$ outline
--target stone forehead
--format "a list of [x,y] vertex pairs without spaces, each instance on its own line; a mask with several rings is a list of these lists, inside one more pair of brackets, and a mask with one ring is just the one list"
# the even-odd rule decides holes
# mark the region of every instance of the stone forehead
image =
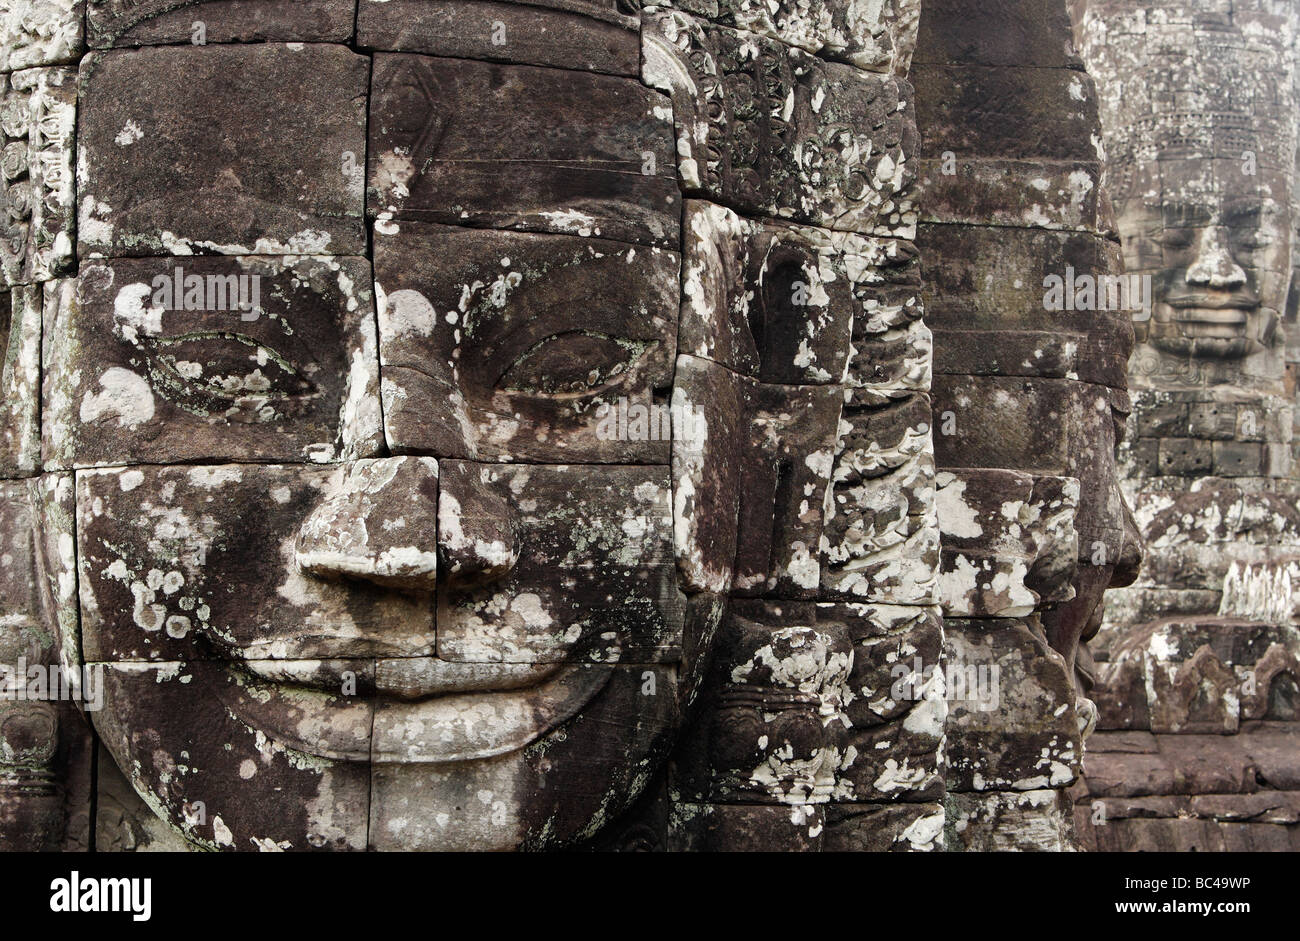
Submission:
[[1244,151],[1252,151],[1263,165],[1290,168],[1296,146],[1294,45],[1297,31],[1294,16],[1283,7],[1268,3],[1223,5],[1135,0],[1128,2],[1084,2],[1077,29],[1083,54],[1100,80],[1100,95],[1109,160],[1114,164],[1178,156],[1240,158]]

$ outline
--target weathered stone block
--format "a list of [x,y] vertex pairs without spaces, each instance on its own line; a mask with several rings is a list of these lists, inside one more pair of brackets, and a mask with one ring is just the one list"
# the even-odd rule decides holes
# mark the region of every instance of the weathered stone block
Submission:
[[479,0],[360,0],[358,11],[358,39],[360,46],[381,50],[425,53],[445,57],[494,60],[632,76],[638,75],[640,60],[639,20],[635,6],[610,0],[548,0],[528,5]]
[[928,396],[905,393],[882,407],[855,407],[847,403],[842,416],[832,471],[834,484],[824,543],[822,586],[825,595],[846,600],[899,604],[932,604],[938,600],[939,526],[935,510],[934,469]]
[[1222,477],[1245,477],[1262,475],[1265,471],[1265,451],[1263,445],[1257,442],[1243,441],[1216,440],[1212,442],[1213,474]]
[[406,55],[376,54],[370,98],[369,214],[381,220],[406,219],[483,227],[593,236],[676,249],[679,243],[680,197],[673,175],[671,108],[667,99],[633,79],[522,65],[504,65]]
[[[932,669],[941,662],[943,633],[941,614],[937,608],[855,603],[818,604],[818,618],[843,622],[848,627],[853,643],[853,662],[848,682],[851,695],[845,709],[854,729],[866,729],[888,721],[902,719],[915,710],[935,707],[935,699],[923,703]],[[917,722],[926,717],[917,715]]]
[[943,666],[953,688],[948,690],[949,716],[946,726],[949,790],[1005,790],[1028,791],[1069,786],[1077,776],[1082,755],[1081,732],[1075,710],[1075,689],[1063,661],[1025,621],[1007,618],[970,621],[950,618],[945,623],[946,652]]
[[345,43],[353,36],[354,0],[295,0],[289,3],[265,0],[129,0],[125,3],[108,0],[87,0],[86,21],[89,45],[94,49],[179,43],[193,44],[280,41]]
[[960,159],[928,156],[918,159],[918,189],[925,193],[920,220],[927,223],[1028,227],[1103,235],[1110,229],[1100,188],[1101,164],[1097,161],[1072,160],[1045,167],[1042,160],[985,159],[964,154]]
[[93,53],[81,62],[81,122],[78,137],[79,255],[84,256],[223,254],[361,254],[367,246],[362,219],[368,61],[341,46],[266,43],[251,45],[166,46]]
[[1229,441],[1235,437],[1237,429],[1237,406],[1230,402],[1209,401],[1191,404],[1188,408],[1188,419],[1186,435],[1190,437],[1221,441]]
[[1218,824],[1213,821],[1189,819],[1167,819],[1159,820],[1136,819],[1116,821],[1106,826],[1094,828],[1097,852],[1222,852],[1225,848],[1224,837]]
[[43,290],[40,285],[15,287],[11,292],[0,294],[0,478],[28,476],[36,472],[40,463],[40,357]]
[[669,821],[669,850],[677,852],[820,852],[823,848],[826,830],[826,810],[820,805],[800,805],[794,806],[739,804],[703,804],[682,802],[673,804]]
[[80,277],[46,298],[43,454],[48,469],[142,461],[162,463],[195,460],[325,462],[375,455],[381,446],[378,363],[369,263],[359,258],[244,257],[131,259],[84,263]]
[[908,191],[914,175],[911,165],[916,140],[910,90],[906,82],[823,61],[779,42],[707,23],[680,12],[647,14],[644,22],[642,76],[647,83],[672,94],[677,141],[678,174],[685,189],[746,212],[855,232],[910,238],[914,234],[915,214]]
[[978,17],[970,15],[970,7],[962,0],[928,0],[921,8],[918,64],[947,64],[1012,66],[1023,68],[1079,68],[1081,64],[1070,43],[1061,39],[1070,34],[1070,22],[1064,5],[1056,0],[996,0],[981,5]]
[[1086,73],[1069,69],[1024,68],[1014,65],[971,68],[964,66],[918,65],[911,75],[917,90],[918,124],[923,130],[922,155],[933,158],[950,151],[959,158],[968,156],[982,160],[997,158],[1095,162],[1098,157],[1093,140],[1097,132],[1096,88]]
[[702,720],[678,750],[672,786],[688,800],[802,805],[823,803],[846,794],[840,773],[851,759],[846,749],[848,721],[843,711],[848,695],[847,683],[852,653],[846,625],[817,618],[812,604],[784,603],[746,603],[724,623],[715,647],[716,667],[704,686],[700,705]]
[[944,810],[942,804],[885,805],[856,803],[852,804],[834,804],[827,808],[827,829],[822,848],[829,852],[929,852],[942,850],[944,846],[943,834]]
[[1070,801],[1062,791],[1044,789],[1018,793],[971,794],[963,793],[950,794],[945,801],[945,844],[948,851],[1004,852],[1011,851],[1071,851],[1076,848]]
[[1180,475],[1196,477],[1208,475],[1213,467],[1212,442],[1190,438],[1161,438],[1158,450],[1158,461],[1161,475]]
[[1024,617],[1048,603],[1071,600],[1080,544],[1074,524],[1079,502],[1078,480],[1062,477],[1039,477],[1007,470],[941,471],[936,478],[936,501],[941,537],[940,601],[947,615],[963,617]]

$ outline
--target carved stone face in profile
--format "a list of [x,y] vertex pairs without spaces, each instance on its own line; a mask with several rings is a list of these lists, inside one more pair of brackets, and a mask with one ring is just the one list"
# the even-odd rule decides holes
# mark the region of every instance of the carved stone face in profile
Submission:
[[[342,45],[280,42],[110,49],[87,57],[81,90],[79,276],[54,290],[46,312],[45,469],[75,469],[83,658],[106,665],[106,708],[93,719],[109,753],[153,810],[202,846],[244,849],[538,848],[573,842],[598,830],[639,794],[676,738],[731,592],[810,599],[832,569],[839,597],[923,604],[932,585],[843,519],[830,527],[832,474],[879,506],[880,545],[908,544],[923,570],[935,566],[937,534],[924,514],[929,445],[916,390],[928,384],[927,335],[890,273],[915,259],[893,241],[862,236],[892,211],[913,129],[894,80],[774,47],[791,103],[777,130],[817,159],[787,176],[727,171],[759,213],[826,225],[845,219],[851,233],[747,221],[716,204],[682,203],[677,163],[690,110],[641,81],[638,22],[610,7],[579,21],[603,41],[577,64],[545,43],[515,50],[525,64],[483,63],[493,48],[429,49],[396,28],[401,16],[364,2],[359,28],[380,48],[372,63]],[[833,469],[850,384],[861,410],[900,400],[888,450],[866,441]],[[849,657],[803,622],[780,625],[782,657],[820,651],[819,683],[844,683]],[[876,333],[893,345],[849,382],[850,341],[869,349]],[[752,671],[797,686],[755,641]],[[196,95],[152,96],[150,75],[166,75]],[[692,309],[691,350],[678,350],[680,310]],[[310,101],[286,106],[285,88],[309,89]],[[889,474],[905,466],[916,494]]]

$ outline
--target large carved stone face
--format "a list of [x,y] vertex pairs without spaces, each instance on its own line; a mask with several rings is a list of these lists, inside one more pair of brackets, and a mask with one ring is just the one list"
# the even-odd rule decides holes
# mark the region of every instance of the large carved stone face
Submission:
[[[84,467],[78,486],[85,657],[109,663],[108,706],[95,722],[118,764],[165,817],[215,847],[504,848],[569,841],[616,812],[643,785],[676,725],[686,603],[673,558],[669,423],[646,427],[645,410],[671,402],[678,310],[677,200],[667,99],[630,78],[399,55],[380,56],[371,82],[364,59],[341,47],[271,45],[106,52],[87,73],[82,239],[107,259],[86,259],[57,311],[46,395],[54,407],[46,438],[54,461]],[[247,138],[248,155],[204,152],[199,124],[233,129],[277,114],[276,90],[286,75],[320,79],[311,118]],[[126,112],[109,118],[101,96],[124,94],[152,67],[188,75],[198,86],[240,79],[191,115],[192,102],[127,97]],[[359,207],[367,145],[374,198],[373,290]],[[117,158],[129,124],[150,140],[150,154],[133,173]],[[536,159],[517,200],[496,195],[512,161]],[[164,168],[174,156],[197,151],[206,167],[177,186]],[[499,162],[480,178],[461,164],[469,151]],[[474,205],[474,223],[528,231],[447,226]],[[602,434],[601,418],[620,408],[625,429]],[[282,182],[299,179],[308,219]],[[210,223],[192,212],[196,206],[223,208]],[[152,258],[123,258],[141,238]],[[603,194],[575,209],[572,191]],[[192,256],[217,242],[223,257]],[[641,174],[646,153],[659,172]]]
[[[762,40],[785,115],[763,131],[788,138],[753,157],[748,117],[709,126],[703,81],[682,81],[712,43],[732,71],[717,107],[745,112],[754,48],[736,32],[679,15],[655,25],[660,65],[641,78],[637,21],[613,10],[590,10],[598,44],[519,46],[517,65],[441,57],[493,50],[426,48],[396,28],[402,16],[365,3],[361,27],[377,45],[417,51],[362,56],[331,42],[147,46],[90,53],[80,74],[78,274],[47,291],[43,443],[47,471],[74,470],[82,656],[106,667],[106,706],[93,722],[111,756],[153,810],[199,844],[215,848],[534,848],[571,842],[598,830],[639,794],[678,734],[730,594],[808,602],[820,596],[920,607],[931,603],[938,540],[929,499],[928,334],[919,321],[913,251],[895,235],[915,223],[898,193],[915,130],[898,82]],[[811,716],[815,742],[793,759],[824,801],[835,771],[811,689],[846,683],[848,634],[840,620],[818,633],[812,604],[774,614],[756,601],[750,671]],[[689,137],[699,149],[697,188],[797,224],[756,221],[680,193],[677,161]],[[756,734],[759,767],[781,766],[785,739]],[[196,95],[152,95],[150,76],[164,75]],[[723,174],[703,156],[719,146],[737,153]],[[311,89],[307,103],[286,104],[286,89]],[[859,501],[880,517],[863,525],[852,510]],[[856,50],[883,71],[889,55]]]

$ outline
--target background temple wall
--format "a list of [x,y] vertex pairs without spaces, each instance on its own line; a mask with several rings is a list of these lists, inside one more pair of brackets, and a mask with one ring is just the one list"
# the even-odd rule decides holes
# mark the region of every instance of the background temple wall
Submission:
[[[1084,846],[1104,850],[1284,850],[1297,848],[1298,825],[1296,687],[1300,669],[1294,583],[1300,488],[1295,457],[1295,242],[1288,258],[1259,262],[1259,252],[1294,237],[1296,127],[1295,4],[1268,2],[1201,3],[1077,0],[1072,5],[1078,45],[1099,88],[1109,190],[1114,198],[1130,270],[1152,274],[1157,283],[1156,316],[1138,326],[1139,342],[1129,366],[1134,405],[1121,455],[1125,487],[1148,547],[1143,572],[1133,587],[1112,592],[1100,638],[1099,729],[1090,741],[1075,814]],[[1177,234],[1198,212],[1225,231],[1230,253],[1211,288],[1255,294],[1260,307],[1244,319],[1249,346],[1179,344],[1160,338],[1160,299],[1203,281],[1179,254]],[[1266,211],[1238,222],[1225,214],[1235,205],[1254,203]]]

